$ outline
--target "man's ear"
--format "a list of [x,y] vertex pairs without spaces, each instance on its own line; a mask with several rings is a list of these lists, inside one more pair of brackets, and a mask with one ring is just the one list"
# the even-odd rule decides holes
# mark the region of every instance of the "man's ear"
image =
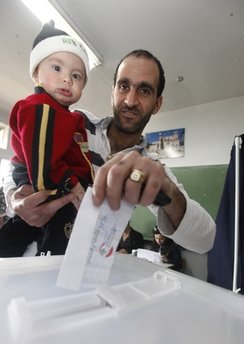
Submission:
[[160,109],[163,103],[163,96],[161,96],[157,98],[156,101],[154,109],[152,113],[153,115],[157,113]]

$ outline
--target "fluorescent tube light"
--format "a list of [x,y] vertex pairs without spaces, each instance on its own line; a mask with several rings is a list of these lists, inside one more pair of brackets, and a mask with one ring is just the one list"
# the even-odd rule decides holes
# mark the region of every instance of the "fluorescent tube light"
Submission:
[[88,55],[89,61],[89,65],[91,69],[101,64],[101,60],[97,55],[86,43],[68,23],[58,11],[54,7],[48,0],[21,0],[22,3],[40,20],[43,24],[47,22],[52,19],[55,23],[55,27],[59,28],[69,34],[73,37],[81,41],[85,47]]

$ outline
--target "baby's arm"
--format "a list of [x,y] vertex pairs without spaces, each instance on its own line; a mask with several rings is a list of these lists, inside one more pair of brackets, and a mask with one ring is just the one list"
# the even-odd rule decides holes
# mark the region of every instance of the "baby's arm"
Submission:
[[[65,189],[67,180],[70,180],[71,187],[77,184],[78,180],[71,169],[69,161],[72,157],[68,153],[73,141],[73,137],[79,122],[79,117],[70,116],[64,112],[57,112],[60,111],[47,104],[40,104],[30,105],[20,102],[15,110],[11,114],[10,126],[13,132],[12,139],[12,143],[15,148],[15,152],[17,156],[13,162],[17,165],[20,163],[26,165],[31,182],[35,191],[48,190],[56,190],[57,195],[62,195]],[[18,125],[16,129],[16,122]]]

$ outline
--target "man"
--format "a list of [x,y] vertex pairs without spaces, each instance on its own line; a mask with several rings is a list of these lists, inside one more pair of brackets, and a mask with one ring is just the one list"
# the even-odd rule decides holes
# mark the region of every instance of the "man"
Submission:
[[[212,248],[215,235],[215,224],[209,214],[196,202],[191,200],[168,168],[164,165],[145,156],[144,142],[141,136],[144,128],[152,116],[158,112],[162,104],[162,97],[165,81],[163,68],[158,60],[148,52],[143,50],[136,50],[125,56],[118,65],[115,72],[112,94],[112,102],[114,117],[93,120],[89,120],[89,112],[86,121],[86,127],[88,135],[89,149],[92,155],[92,160],[94,167],[97,171],[93,187],[93,199],[95,205],[100,205],[106,196],[112,209],[118,209],[122,197],[132,204],[140,204],[146,206],[152,204],[159,190],[171,198],[171,203],[162,207],[150,206],[151,209],[157,217],[159,230],[165,235],[186,248],[203,254]],[[32,226],[40,227],[48,221],[58,209],[72,200],[71,194],[52,202],[42,204],[48,196],[45,191],[34,194],[30,186],[25,186],[13,193],[13,190],[7,192],[7,198],[11,197],[14,211]],[[104,164],[108,157],[115,154],[115,156]]]

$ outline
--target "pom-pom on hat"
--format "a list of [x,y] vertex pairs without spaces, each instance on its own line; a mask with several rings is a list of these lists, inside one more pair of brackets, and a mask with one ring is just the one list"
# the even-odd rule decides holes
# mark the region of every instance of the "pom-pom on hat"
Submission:
[[40,62],[49,56],[55,53],[60,52],[69,52],[74,54],[78,56],[83,62],[85,67],[86,77],[86,82],[89,75],[89,62],[87,53],[82,43],[68,35],[67,33],[54,27],[54,21],[51,20],[50,22],[44,24],[41,30],[35,39],[33,43],[32,51],[30,55],[30,74],[32,78],[36,69]]

